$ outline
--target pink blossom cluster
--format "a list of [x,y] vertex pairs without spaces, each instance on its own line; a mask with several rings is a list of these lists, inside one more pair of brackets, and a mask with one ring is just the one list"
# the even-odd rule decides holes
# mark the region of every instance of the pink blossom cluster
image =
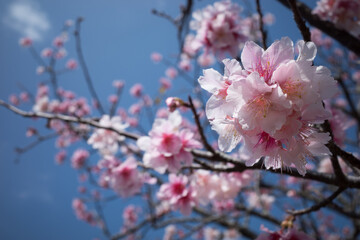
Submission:
[[197,204],[196,195],[191,186],[189,186],[189,180],[186,176],[182,175],[169,174],[169,183],[165,183],[161,185],[160,189],[157,194],[157,196],[160,200],[168,203],[173,210],[179,210],[182,214],[186,215],[190,215],[193,207]]
[[152,168],[161,173],[165,173],[165,171],[176,172],[184,165],[188,165],[192,163],[193,157],[190,151],[192,149],[201,148],[200,142],[196,140],[193,132],[187,128],[182,128],[183,119],[178,111],[171,112],[167,119],[159,118],[156,119],[148,136],[143,136],[138,139],[137,144],[141,150],[146,151],[143,157],[143,161],[146,166]]
[[122,197],[127,197],[132,196],[137,193],[139,193],[144,183],[147,179],[147,174],[142,173],[137,170],[137,161],[131,157],[116,167],[111,169],[110,184],[111,188],[118,194]]
[[86,143],[91,144],[94,149],[100,150],[98,151],[103,155],[111,155],[109,156],[115,155],[118,150],[118,142],[124,141],[125,137],[116,132],[112,130],[106,129],[105,128],[112,128],[119,131],[122,131],[128,127],[128,124],[123,122],[121,117],[119,116],[110,117],[109,115],[103,115],[98,123],[104,128],[99,128],[95,130]]
[[104,188],[112,188],[119,196],[124,197],[129,197],[134,195],[140,192],[142,187],[144,183],[151,184],[156,184],[156,179],[150,177],[148,173],[139,171],[137,161],[130,155],[123,163],[115,157],[107,155],[102,158],[97,164],[96,169],[100,174],[99,181],[99,185]]
[[330,139],[329,133],[320,133],[313,125],[320,123],[331,117],[331,113],[324,108],[322,101],[335,95],[337,91],[336,84],[327,67],[311,65],[317,53],[315,43],[300,41],[296,45],[299,51],[299,57],[294,61],[294,50],[293,43],[288,37],[275,41],[266,51],[252,41],[246,42],[240,58],[245,69],[235,60],[224,59],[224,76],[213,69],[204,70],[204,76],[200,77],[198,81],[203,88],[212,94],[206,105],[206,114],[211,123],[212,127],[219,135],[218,145],[221,151],[232,151],[242,140],[242,146],[240,150],[241,155],[245,155],[246,165],[250,166],[258,162],[262,156],[266,167],[277,169],[286,166],[295,166],[300,174],[305,175],[306,158],[315,156],[331,154],[325,145]]
[[251,208],[264,209],[262,210],[267,211],[269,212],[275,200],[275,197],[269,194],[265,193],[258,193],[254,191],[253,192],[249,192],[247,195],[248,206]]
[[329,21],[333,22],[338,28],[347,30],[355,36],[360,38],[360,2],[357,0],[319,0],[317,4],[312,13],[318,15],[322,20]]
[[192,46],[194,50],[204,47],[205,55],[211,53],[223,55],[226,52],[230,53],[233,58],[237,56],[239,49],[239,44],[245,42],[247,38],[244,33],[244,26],[242,23],[240,15],[242,8],[238,5],[229,1],[220,1],[222,2],[217,2],[193,13],[194,20],[190,23],[191,28],[197,32],[197,33],[192,42]]
[[33,111],[38,112],[47,112],[64,114],[73,116],[82,117],[90,114],[90,107],[87,102],[86,98],[76,98],[76,96],[73,92],[60,89],[57,90],[57,94],[59,99],[50,100],[48,86],[44,85],[39,85],[35,101],[35,105],[33,107]]
[[123,220],[125,228],[129,228],[135,226],[136,223],[138,219],[138,214],[140,211],[140,209],[135,206],[131,204],[127,206],[126,207],[123,212]]
[[248,186],[248,185],[252,179],[251,175],[247,172],[239,173],[213,173],[209,171],[205,170],[197,170],[193,175],[191,183],[192,187],[196,193],[196,197],[198,202],[204,205],[211,203],[218,205],[229,200],[232,200],[236,198],[243,186]]
[[86,161],[89,157],[89,152],[87,150],[83,149],[77,149],[72,156],[71,160],[71,164],[73,168],[78,169],[79,169],[85,166]]
[[[191,29],[195,31],[197,35],[189,34],[185,39],[182,58],[185,66],[188,57],[194,57],[203,48],[203,52],[198,58],[199,65],[207,66],[213,63],[214,61],[213,55],[216,55],[219,59],[223,59],[227,53],[235,58],[238,54],[240,49],[247,40],[256,40],[260,38],[259,25],[259,18],[257,14],[246,18],[241,17],[242,8],[237,4],[233,3],[229,0],[215,2],[215,3],[193,13],[193,17],[194,19],[190,24]],[[264,23],[268,24],[272,24],[274,18],[271,14],[264,17]]]
[[72,206],[78,219],[82,220],[92,225],[94,225],[96,224],[96,220],[95,215],[91,212],[88,211],[86,206],[82,199],[78,199],[80,198],[75,198],[72,203]]

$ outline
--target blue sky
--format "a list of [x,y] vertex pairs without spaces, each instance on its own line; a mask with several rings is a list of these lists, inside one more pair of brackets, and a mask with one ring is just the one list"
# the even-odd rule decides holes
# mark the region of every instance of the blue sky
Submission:
[[[178,47],[175,28],[167,21],[151,14],[153,8],[176,16],[179,4],[185,2],[180,0],[134,0],[130,1],[118,0],[65,0],[59,1],[37,0],[25,0],[21,1],[3,0],[0,3],[0,79],[1,83],[0,98],[6,101],[11,93],[20,93],[19,82],[34,93],[38,82],[45,78],[35,74],[37,64],[26,49],[19,47],[18,40],[25,34],[31,34],[35,39],[34,45],[37,51],[51,45],[52,40],[59,32],[65,20],[82,16],[85,20],[82,26],[82,38],[84,53],[96,88],[101,98],[106,104],[108,95],[114,91],[111,85],[114,79],[122,79],[126,81],[126,90],[121,102],[126,108],[134,101],[127,92],[134,83],[141,82],[149,94],[154,94],[158,86],[158,79],[164,75],[165,67],[161,65],[154,65],[148,56],[155,50],[170,58],[177,53]],[[30,126],[41,127],[45,122],[41,120],[34,121],[20,117],[0,107],[0,189],[1,193],[0,216],[0,239],[92,239],[96,237],[103,239],[101,231],[77,220],[71,208],[71,201],[77,194],[78,176],[68,163],[63,166],[56,166],[53,159],[56,148],[53,140],[44,143],[21,156],[19,164],[13,163],[17,156],[13,148],[24,146],[31,142],[25,135],[26,128]],[[263,12],[273,12],[277,21],[269,29],[271,39],[278,39],[283,36],[290,36],[295,42],[300,36],[291,18],[291,13],[275,1],[263,1]],[[60,84],[66,89],[72,90],[80,96],[90,97],[80,70],[60,77]],[[120,227],[121,213],[121,203],[112,203],[104,210],[110,213],[111,230],[115,231]],[[75,40],[70,35],[70,41],[66,45],[69,58],[76,57],[74,49]],[[213,1],[195,1],[197,6],[203,6]],[[176,85],[186,89],[186,85],[178,81]],[[58,66],[64,65],[66,61],[59,61]],[[29,109],[29,105],[22,108]]]

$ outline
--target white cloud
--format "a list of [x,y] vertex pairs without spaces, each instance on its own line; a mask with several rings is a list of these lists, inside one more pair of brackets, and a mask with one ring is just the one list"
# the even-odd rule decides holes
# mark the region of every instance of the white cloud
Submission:
[[24,37],[29,37],[36,41],[42,41],[43,35],[46,31],[50,29],[50,23],[45,13],[41,11],[39,5],[34,2],[26,1],[18,1],[9,5],[7,11],[3,20],[4,24],[13,29],[17,31]]

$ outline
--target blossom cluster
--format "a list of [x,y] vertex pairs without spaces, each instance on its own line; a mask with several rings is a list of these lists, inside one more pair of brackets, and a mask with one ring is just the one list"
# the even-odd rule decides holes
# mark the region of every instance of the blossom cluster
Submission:
[[[193,19],[190,24],[190,28],[196,32],[196,35],[190,34],[186,37],[183,50],[184,54],[181,59],[186,59],[186,57],[194,57],[202,48],[203,52],[199,57],[198,61],[201,65],[206,66],[212,64],[214,60],[212,56],[216,55],[219,59],[224,59],[226,52],[235,58],[237,56],[239,51],[247,40],[253,40],[260,39],[259,22],[259,16],[256,14],[245,18],[241,17],[242,8],[239,5],[228,1],[215,2],[215,3],[193,13]],[[263,20],[265,23],[270,24],[273,22],[273,15],[266,15]]]
[[317,14],[321,19],[330,21],[334,23],[338,28],[347,30],[355,36],[360,38],[360,2],[357,0],[321,0],[317,2],[317,6],[313,9],[313,14]]
[[320,133],[313,125],[318,124],[331,117],[331,113],[324,108],[322,101],[333,96],[337,93],[336,83],[330,75],[330,71],[325,67],[312,65],[317,50],[314,43],[301,41],[296,44],[300,55],[294,61],[294,51],[293,42],[286,37],[274,42],[266,51],[252,41],[246,42],[241,57],[244,70],[237,61],[227,59],[223,61],[225,67],[223,76],[213,69],[204,70],[204,76],[200,77],[198,81],[203,88],[212,94],[206,105],[206,114],[211,123],[212,127],[219,135],[219,148],[223,151],[231,151],[242,141],[241,152],[248,166],[255,164],[264,156],[265,167],[277,169],[286,166],[295,166],[300,174],[304,175],[306,171],[306,158],[315,156],[331,154],[325,145],[330,139],[329,133]]
[[195,134],[189,129],[183,126],[183,119],[178,111],[171,112],[167,119],[161,118],[155,119],[154,123],[150,132],[149,131],[149,136],[145,136],[141,137],[137,140],[137,144],[141,150],[145,151],[143,158],[144,166],[150,167],[161,173],[165,173],[165,171],[176,172],[184,165],[188,165],[192,163],[193,157],[190,151],[192,149],[201,148],[201,143],[195,138]]
[[122,118],[119,116],[110,117],[109,115],[103,115],[99,122],[99,123],[103,128],[96,129],[87,141],[94,149],[98,149],[102,155],[108,155],[112,156],[116,154],[118,150],[118,142],[124,141],[125,137],[110,129],[105,128],[111,128],[118,131],[122,131],[128,127],[128,124],[122,122]]

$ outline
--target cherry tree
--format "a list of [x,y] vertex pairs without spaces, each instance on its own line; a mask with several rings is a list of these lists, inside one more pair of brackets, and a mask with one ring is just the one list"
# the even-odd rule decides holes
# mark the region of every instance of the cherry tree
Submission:
[[[177,32],[178,51],[175,57],[168,58],[167,53],[154,52],[150,57],[154,64],[163,63],[166,69],[159,83],[157,96],[150,96],[140,82],[126,90],[125,81],[117,80],[113,82],[114,93],[101,100],[94,85],[82,50],[81,27],[84,19],[80,17],[74,22],[66,21],[61,34],[55,37],[50,47],[37,51],[31,38],[20,38],[19,45],[29,50],[39,65],[35,72],[50,79],[38,85],[35,93],[27,90],[11,94],[8,101],[0,100],[0,105],[30,121],[45,119],[45,126],[53,132],[44,136],[42,129],[28,128],[26,135],[32,143],[16,149],[20,155],[29,151],[40,143],[56,138],[55,160],[57,164],[69,164],[90,187],[79,185],[79,196],[74,196],[72,207],[77,218],[101,230],[105,239],[147,239],[156,231],[166,239],[358,239],[360,232],[359,188],[360,184],[359,134],[360,120],[359,106],[360,62],[360,3],[355,0],[319,0],[314,10],[298,0],[279,0],[290,12],[303,39],[291,39],[284,34],[280,40],[270,40],[266,28],[273,23],[275,16],[270,13],[264,14],[259,0],[254,0],[255,12],[251,7],[227,0],[209,3],[206,7],[197,9],[195,0],[185,0],[176,17],[154,9],[152,13],[173,25]],[[125,206],[117,232],[109,228],[102,208],[106,203],[119,199],[132,199],[142,204]],[[82,72],[92,99],[87,99],[61,87],[59,79],[62,74],[70,74],[75,68]],[[130,107],[123,106],[120,101],[123,91],[129,91],[135,101]],[[191,86],[192,92],[180,93],[176,90],[177,82]],[[65,46],[73,40],[77,52],[67,57]],[[56,62],[66,57],[65,69],[58,69]],[[90,195],[88,187],[94,190]],[[335,225],[343,219],[342,225]]]

